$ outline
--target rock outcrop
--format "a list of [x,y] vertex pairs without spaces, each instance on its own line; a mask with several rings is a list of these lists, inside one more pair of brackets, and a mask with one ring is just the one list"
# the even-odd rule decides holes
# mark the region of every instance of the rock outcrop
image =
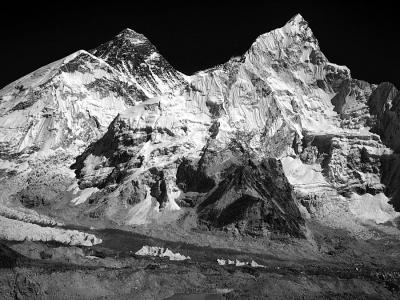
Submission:
[[203,201],[198,206],[199,219],[202,226],[221,228],[255,236],[267,236],[275,233],[288,235],[296,237],[303,237],[302,228],[304,221],[296,204],[292,188],[284,175],[280,161],[270,158],[257,163],[251,160],[238,163],[234,162],[225,169],[220,176],[220,181],[214,190],[205,196]]
[[372,129],[381,136],[383,142],[397,153],[400,151],[400,93],[394,85],[389,83],[381,83],[374,91],[368,101],[371,113],[376,117],[376,122]]
[[364,193],[369,192],[375,194],[383,190],[384,186],[381,182],[381,159],[384,155],[388,155],[392,152],[380,142],[379,136],[372,134],[367,134],[363,135],[355,133],[347,134],[310,135],[305,133],[299,157],[305,164],[321,164],[322,172],[332,185],[339,193],[344,194],[351,192]]

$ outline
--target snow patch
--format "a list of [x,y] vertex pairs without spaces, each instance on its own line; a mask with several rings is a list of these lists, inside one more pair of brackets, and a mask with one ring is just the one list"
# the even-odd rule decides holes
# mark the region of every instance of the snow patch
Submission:
[[149,223],[149,219],[153,216],[158,212],[158,206],[155,200],[153,201],[151,196],[150,194],[150,190],[147,186],[146,189],[147,195],[145,199],[130,209],[127,215],[126,225],[140,225]]
[[83,203],[94,193],[98,191],[99,191],[99,189],[95,187],[91,187],[83,190],[79,190],[77,193],[76,197],[71,200],[71,201],[74,205],[78,205]]
[[322,186],[329,186],[329,184],[323,176],[321,166],[317,164],[313,165],[308,165],[303,163],[299,158],[286,157],[281,159],[282,164],[285,175],[290,183],[295,186],[298,190],[311,189],[318,189]]
[[135,255],[146,256],[169,257],[169,260],[180,261],[184,260],[191,259],[189,256],[185,256],[179,253],[175,253],[170,250],[171,249],[161,247],[153,246],[144,246],[134,254],[137,254]]
[[250,262],[245,262],[237,260],[221,259],[217,259],[217,263],[220,265],[234,265],[238,267],[245,266],[250,266],[256,268],[265,268],[266,266],[259,264],[253,260]]
[[350,210],[354,215],[360,219],[365,221],[369,220],[373,221],[377,224],[381,224],[392,220],[400,215],[400,213],[396,212],[392,206],[388,203],[389,199],[382,193],[375,195],[368,194],[360,195],[353,193],[350,199],[351,201],[349,206]]

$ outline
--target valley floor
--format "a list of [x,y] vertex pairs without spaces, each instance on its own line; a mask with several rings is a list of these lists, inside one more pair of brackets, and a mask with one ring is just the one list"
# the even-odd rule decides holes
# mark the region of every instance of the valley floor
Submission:
[[[400,295],[400,279],[399,240],[387,238],[361,241],[353,238],[341,231],[316,226],[320,232],[315,235],[315,245],[308,245],[306,241],[280,239],[265,241],[258,239],[230,236],[226,233],[193,232],[190,243],[181,242],[178,233],[175,240],[157,238],[157,228],[147,229],[146,235],[117,229],[99,229],[79,228],[102,239],[103,243],[89,247],[68,246],[56,243],[20,242],[2,241],[0,245],[0,295],[2,299],[167,299],[253,299],[398,299]],[[164,257],[135,255],[145,245],[166,248],[191,259],[174,261]],[[217,259],[241,263],[253,261],[258,265],[245,264],[240,266],[233,264],[218,265]],[[307,224],[312,230],[314,224]]]

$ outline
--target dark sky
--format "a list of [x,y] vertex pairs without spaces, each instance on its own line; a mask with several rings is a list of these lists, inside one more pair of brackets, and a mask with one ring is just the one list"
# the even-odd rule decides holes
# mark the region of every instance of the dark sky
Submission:
[[90,5],[72,1],[59,1],[63,4],[54,4],[50,6],[23,6],[20,1],[14,7],[1,7],[0,28],[1,37],[0,50],[1,67],[0,78],[1,87],[38,68],[80,49],[88,50],[110,39],[120,31],[128,27],[147,36],[171,64],[179,70],[187,74],[224,62],[232,56],[243,54],[258,35],[282,26],[296,13],[301,13],[308,22],[319,42],[322,50],[331,62],[347,65],[351,69],[353,77],[375,83],[390,81],[400,87],[399,69],[400,65],[399,47],[400,29],[399,15],[395,5],[384,1],[377,1],[372,5],[361,2],[315,1],[311,5],[299,0],[292,5],[286,1],[262,1],[262,5],[245,1],[240,4],[216,1],[210,2],[196,1],[197,4],[167,5],[157,5],[152,1],[141,1],[140,5],[135,1],[119,4],[115,1],[104,4],[94,2]]

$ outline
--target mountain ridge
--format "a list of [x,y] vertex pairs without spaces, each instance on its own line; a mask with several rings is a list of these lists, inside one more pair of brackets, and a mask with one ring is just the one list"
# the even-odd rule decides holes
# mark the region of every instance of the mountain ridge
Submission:
[[[232,223],[220,220],[218,224],[211,224],[208,230],[231,230],[241,228],[238,232],[261,232],[268,237],[268,229],[274,228],[274,234],[279,234],[279,224],[287,223],[291,229],[280,233],[305,237],[307,219],[314,218],[323,223],[349,229],[350,225],[339,224],[342,217],[352,218],[352,225],[365,234],[368,230],[360,225],[349,207],[338,211],[338,220],[325,219],[319,215],[331,202],[323,203],[327,192],[334,201],[355,202],[355,195],[379,195],[384,192],[397,193],[392,180],[388,189],[381,182],[382,173],[379,158],[391,154],[391,150],[381,142],[377,134],[369,132],[377,123],[369,108],[376,86],[352,78],[349,68],[331,63],[321,51],[319,44],[308,24],[298,13],[282,27],[259,36],[243,55],[218,66],[186,76],[176,70],[160,55],[155,47],[147,38],[131,29],[124,29],[111,40],[88,52],[81,50],[63,59],[56,74],[72,86],[71,92],[60,91],[60,99],[73,102],[60,113],[76,111],[75,106],[92,98],[96,107],[105,99],[104,106],[97,112],[91,108],[70,118],[75,121],[82,117],[89,125],[57,128],[46,131],[46,124],[63,124],[51,114],[40,112],[39,119],[47,123],[38,127],[39,134],[18,145],[17,151],[36,146],[16,159],[7,159],[16,154],[12,147],[4,147],[5,180],[30,177],[29,181],[8,190],[11,201],[42,211],[44,207],[64,209],[72,202],[79,208],[73,213],[97,222],[105,219],[118,225],[174,224],[187,210],[200,224],[211,217],[204,213],[226,216]],[[221,188],[231,182],[241,182],[241,169],[250,178],[259,178],[267,159],[275,159],[281,162],[268,169],[280,175],[275,180],[288,180],[293,189],[288,190],[278,183],[273,193],[261,183],[251,182],[235,188],[244,195],[232,207],[248,209],[247,213],[230,218],[224,209],[230,189]],[[62,136],[59,140],[81,141],[74,149],[52,142],[47,146],[41,146],[58,132],[64,132],[66,128],[72,132],[82,131],[80,138]],[[62,161],[48,160],[62,167],[57,175],[33,170],[38,163],[46,165],[45,156],[52,157],[58,152],[68,155]],[[203,189],[187,189],[193,183],[177,180],[180,171],[190,179],[199,176],[205,180]],[[52,181],[51,176],[60,176],[62,185],[55,185],[51,195],[43,195],[43,178]],[[286,210],[281,208],[276,190],[282,188],[282,193],[294,194]],[[297,177],[299,170],[320,179],[321,187]],[[17,85],[21,80],[0,91],[12,101]],[[111,98],[119,104],[106,118],[103,114]],[[240,204],[243,199],[252,199],[256,206],[245,208]],[[214,199],[212,207],[199,210],[210,198]],[[254,215],[256,207],[265,209],[265,215]],[[21,104],[21,110],[28,112],[31,106]],[[65,171],[71,164],[76,174]],[[241,227],[244,221],[257,226]],[[240,157],[248,157],[257,168]],[[20,161],[29,165],[21,169]],[[225,176],[239,178],[230,181]],[[397,214],[391,210],[389,218]],[[64,199],[56,205],[55,199]],[[310,192],[314,200],[309,202]],[[356,236],[360,233],[351,229]]]
[[81,50],[29,74],[0,91],[0,260],[12,259],[0,273],[1,297],[28,299],[46,297],[80,298],[111,297],[158,299],[180,293],[210,293],[236,298],[370,298],[399,299],[400,226],[399,92],[391,83],[373,84],[352,78],[349,68],[332,63],[327,59],[307,22],[298,13],[282,27],[259,36],[242,55],[214,67],[186,76],[173,68],[145,36],[126,28],[109,41],[90,51]]

